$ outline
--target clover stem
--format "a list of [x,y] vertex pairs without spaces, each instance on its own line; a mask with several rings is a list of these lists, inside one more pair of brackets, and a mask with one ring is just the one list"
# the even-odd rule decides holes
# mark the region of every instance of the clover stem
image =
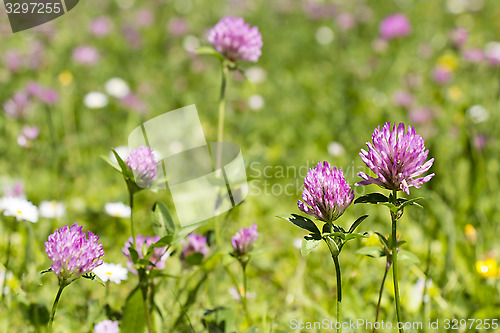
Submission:
[[[391,212],[392,226],[392,248],[393,270],[393,277],[395,297],[395,301],[396,311],[398,323],[401,322],[401,314],[400,301],[398,280],[398,276],[397,253],[397,227],[396,223],[398,218],[397,213]],[[393,198],[393,203],[397,208],[397,190],[393,190],[392,200]],[[403,328],[398,325],[400,333],[403,333]]]

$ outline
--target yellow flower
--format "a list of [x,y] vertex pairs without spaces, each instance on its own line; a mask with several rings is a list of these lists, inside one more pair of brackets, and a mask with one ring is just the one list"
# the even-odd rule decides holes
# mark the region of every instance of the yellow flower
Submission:
[[450,100],[455,101],[457,101],[461,99],[463,94],[461,88],[455,85],[453,86],[452,86],[448,89],[447,94]]
[[497,261],[492,258],[488,258],[483,261],[480,261],[476,262],[476,269],[479,274],[480,275],[484,278],[496,278],[498,275],[498,268]]
[[61,85],[66,86],[70,85],[73,81],[73,76],[71,72],[66,70],[66,71],[61,72],[58,77],[59,81]]
[[475,244],[477,240],[477,232],[475,228],[470,224],[467,224],[464,231],[466,239],[469,243]]
[[458,64],[458,58],[450,54],[447,54],[442,56],[437,60],[436,65],[450,71],[454,71],[457,68]]
[[367,238],[362,239],[362,243],[363,242],[365,246],[374,246],[381,245],[378,236],[374,233]]

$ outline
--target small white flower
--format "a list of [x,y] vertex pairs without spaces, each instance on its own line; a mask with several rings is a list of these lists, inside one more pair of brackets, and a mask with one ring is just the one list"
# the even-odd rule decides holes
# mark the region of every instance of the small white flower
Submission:
[[131,215],[131,208],[123,203],[121,202],[117,202],[115,203],[106,203],[105,206],[105,210],[107,214],[114,217],[129,218]]
[[85,106],[92,109],[96,109],[105,107],[108,103],[108,98],[105,94],[98,92],[89,92],[84,98],[84,102]]
[[128,84],[123,79],[119,78],[113,78],[109,80],[108,80],[105,85],[105,89],[108,94],[112,96],[120,99],[125,97],[130,93],[130,89]]
[[60,218],[64,216],[65,212],[65,206],[63,203],[55,201],[42,201],[39,208],[40,214],[42,217],[49,218]]
[[264,101],[263,96],[255,94],[257,95],[252,95],[248,100],[248,104],[251,109],[256,111],[262,109],[264,105]]
[[194,53],[199,46],[200,44],[198,38],[192,35],[187,35],[189,36],[184,37],[183,42],[183,46],[186,51],[190,53]]
[[467,110],[467,114],[470,119],[475,123],[480,123],[485,121],[488,120],[489,116],[488,112],[483,106],[479,105],[474,105]]
[[110,281],[119,284],[123,281],[127,280],[127,276],[128,270],[120,264],[104,263],[103,264],[94,268],[93,272],[104,282]]
[[[235,287],[232,287],[228,289],[228,292],[233,298],[234,299],[238,301],[241,301],[241,297],[240,294],[245,296],[245,290],[242,288],[241,287],[238,291]],[[253,292],[249,292],[246,296],[247,299],[250,299],[255,298],[256,294]]]
[[19,221],[28,221],[34,223],[38,223],[38,208],[34,204],[30,202],[25,199],[16,197],[5,197],[0,200],[0,209],[4,209],[4,216],[11,216],[15,217]]
[[293,245],[294,247],[298,249],[301,249],[302,243],[302,238],[296,238],[295,240],[294,238]]
[[253,66],[253,67],[248,68],[245,73],[249,81],[256,84],[265,82],[267,78],[267,72],[262,68],[257,66]]
[[335,157],[336,157],[340,156],[344,154],[344,147],[338,142],[330,142],[328,145],[327,149],[329,154]]
[[315,36],[318,43],[322,45],[327,45],[331,43],[333,41],[334,37],[334,33],[332,29],[326,26],[323,26],[319,28],[318,29]]
[[500,61],[500,43],[498,42],[490,42],[485,45],[484,52],[486,58],[490,61],[494,63],[499,63]]
[[119,325],[118,321],[107,320],[103,320],[95,325],[94,328],[94,333],[118,333],[119,331]]

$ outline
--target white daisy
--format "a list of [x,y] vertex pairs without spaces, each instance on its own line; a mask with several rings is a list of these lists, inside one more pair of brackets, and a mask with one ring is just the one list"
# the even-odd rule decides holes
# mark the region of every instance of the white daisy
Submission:
[[344,147],[338,142],[330,142],[327,147],[328,153],[333,156],[336,157],[340,156],[344,154]]
[[109,80],[108,80],[105,85],[105,89],[108,94],[112,96],[120,99],[125,97],[130,93],[130,89],[128,84],[127,83],[127,82],[120,78],[113,78]]
[[263,108],[264,104],[264,100],[262,96],[257,94],[256,95],[252,95],[248,100],[248,104],[251,110],[257,111]]
[[34,204],[23,198],[13,197],[5,197],[0,200],[0,209],[4,209],[4,216],[13,216],[19,221],[25,220],[34,223],[38,223],[38,208]]
[[108,103],[108,98],[105,94],[98,92],[89,92],[84,98],[84,102],[85,106],[91,109],[97,109],[105,107]]
[[126,268],[119,264],[103,263],[103,264],[94,268],[93,272],[104,282],[110,281],[119,284],[127,279],[127,274],[128,272]]
[[106,203],[105,206],[105,210],[107,214],[114,217],[129,218],[131,215],[131,208],[123,203],[121,202],[117,202],[115,203]]
[[40,214],[42,217],[49,218],[60,218],[64,216],[65,212],[65,206],[63,203],[55,201],[42,201],[39,208]]

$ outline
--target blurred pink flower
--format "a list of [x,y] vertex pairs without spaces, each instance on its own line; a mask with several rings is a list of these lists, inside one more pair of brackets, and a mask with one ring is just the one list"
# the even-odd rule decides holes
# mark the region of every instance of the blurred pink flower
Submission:
[[24,126],[23,126],[21,134],[24,136],[28,139],[33,140],[37,138],[39,134],[39,128],[36,126],[32,126],[26,125]]
[[107,36],[110,32],[112,28],[113,24],[111,20],[108,17],[102,16],[93,20],[90,24],[89,29],[92,34],[98,37],[102,37]]
[[148,109],[146,104],[136,95],[132,93],[129,93],[129,94],[121,99],[120,98],[120,103],[124,106],[128,108],[141,114],[142,114],[146,113]]
[[486,142],[484,135],[478,134],[480,135],[475,135],[473,139],[473,144],[475,148],[479,150],[483,150],[485,146]]
[[51,105],[53,105],[57,103],[59,99],[59,95],[58,94],[55,90],[48,88],[42,86],[36,82],[31,81],[27,84],[26,89],[28,93],[32,96],[33,96],[42,102]]
[[441,66],[436,66],[433,71],[432,76],[433,80],[437,83],[443,85],[441,84],[446,84],[450,82],[452,78],[452,73],[448,68]]
[[7,197],[25,198],[25,192],[23,183],[20,181],[16,181],[15,183],[10,186],[7,186],[3,188],[4,196]]
[[[161,248],[154,248],[153,253],[149,257],[149,262],[153,264],[146,267],[148,271],[149,270],[156,269],[161,270],[165,268],[165,263],[170,254],[166,251],[165,253],[166,247]],[[139,258],[144,258],[145,254],[144,252],[153,244],[160,240],[160,237],[156,236],[144,236],[140,234],[135,237],[136,248]],[[134,267],[134,265],[130,256],[130,252],[129,248],[132,247],[133,249],[133,239],[131,236],[125,243],[125,245],[122,249],[123,254],[129,259],[127,262],[127,266],[130,272],[137,275],[137,271]]]
[[334,3],[320,3],[316,1],[309,1],[304,5],[304,10],[309,17],[314,20],[332,18],[337,14],[337,9],[338,5]]
[[405,15],[397,13],[397,14],[391,15],[383,19],[380,25],[379,30],[381,36],[386,39],[390,40],[395,38],[408,36],[411,32],[411,27],[410,23]]
[[5,67],[12,72],[16,72],[19,70],[23,63],[22,57],[19,51],[15,50],[9,50],[5,52],[3,59]]
[[144,27],[148,27],[152,25],[154,21],[154,14],[148,9],[140,9],[136,14],[136,18],[135,22],[136,22],[138,26]]
[[126,24],[122,26],[122,31],[129,45],[132,49],[138,49],[141,47],[142,43],[142,39],[138,31],[134,26],[129,24]]
[[454,29],[449,32],[449,37],[454,46],[458,48],[462,47],[466,42],[469,36],[469,33],[467,29],[460,27]]
[[349,30],[355,27],[356,23],[356,17],[350,13],[346,12],[342,12],[344,13],[340,13],[336,18],[336,21],[339,27],[343,30]]
[[87,46],[83,45],[85,46],[80,46],[75,48],[73,51],[73,60],[77,63],[83,64],[86,65],[92,65],[98,62],[100,58],[100,56],[98,50],[91,46]]
[[196,253],[200,253],[204,256],[208,256],[209,249],[207,243],[207,237],[194,233],[190,233],[186,238],[188,243],[182,242],[184,246],[182,252],[183,257],[186,258],[191,255]]
[[182,18],[177,17],[173,18],[169,21],[167,29],[168,29],[168,32],[175,36],[181,36],[186,34],[188,29],[188,23]]
[[392,100],[393,98],[393,103],[397,106],[401,107],[408,108],[412,106],[414,101],[413,95],[409,92],[404,90],[399,90],[394,93]]
[[422,124],[426,123],[430,121],[434,118],[434,115],[431,109],[427,108],[414,108],[409,111],[409,117],[412,123],[418,124]]
[[463,58],[467,61],[473,63],[479,63],[485,60],[485,56],[483,51],[480,49],[466,49],[461,52]]
[[14,118],[21,118],[26,116],[27,108],[29,104],[29,94],[25,91],[17,91],[11,99],[7,100],[3,105],[4,110],[7,115]]

